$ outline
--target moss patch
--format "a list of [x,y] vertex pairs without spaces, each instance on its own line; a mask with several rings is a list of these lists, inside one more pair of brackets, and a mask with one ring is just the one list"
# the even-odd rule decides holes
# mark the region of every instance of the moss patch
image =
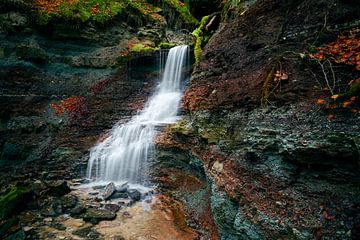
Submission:
[[192,34],[195,38],[195,45],[194,52],[196,63],[197,64],[199,64],[202,52],[202,46],[205,45],[209,38],[205,36],[206,29],[206,25],[209,21],[210,20],[210,16],[204,16],[202,19],[200,24],[199,27],[195,29],[192,33]]
[[134,44],[130,49],[129,48],[130,52],[137,53],[146,53],[156,51],[156,49],[154,48],[141,43],[136,43],[138,44]]

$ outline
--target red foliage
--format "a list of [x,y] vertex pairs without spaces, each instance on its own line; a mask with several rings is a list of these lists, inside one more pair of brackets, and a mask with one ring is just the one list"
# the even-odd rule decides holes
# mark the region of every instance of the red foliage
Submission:
[[338,36],[337,40],[323,47],[318,48],[318,51],[314,54],[310,54],[310,57],[315,59],[322,60],[328,59],[333,62],[351,65],[355,66],[356,70],[360,70],[360,38],[356,35],[360,32],[360,28],[357,28],[350,31],[349,36]]
[[57,116],[60,116],[65,114],[66,112],[68,115],[68,120],[71,124],[72,123],[78,122],[77,123],[83,122],[84,118],[88,115],[88,110],[85,99],[84,97],[74,96],[72,96],[68,98],[60,101],[60,103],[54,103],[50,104],[51,107],[54,111]]

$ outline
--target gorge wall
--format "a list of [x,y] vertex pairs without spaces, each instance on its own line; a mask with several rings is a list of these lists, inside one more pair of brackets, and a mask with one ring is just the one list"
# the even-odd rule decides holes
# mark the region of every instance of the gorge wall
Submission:
[[[338,35],[345,34],[359,25],[359,5],[351,1],[258,1],[240,15],[227,22],[222,23],[203,50],[200,63],[195,67],[190,84],[186,91],[183,102],[184,109],[187,113],[179,123],[168,128],[165,133],[158,137],[159,161],[154,164],[154,175],[158,182],[171,195],[183,200],[187,207],[192,224],[214,240],[217,233],[220,239],[355,239],[359,237],[359,142],[360,130],[357,110],[359,102],[355,100],[352,106],[343,103],[340,107],[328,107],[322,104],[336,94],[347,92],[341,87],[358,78],[359,74],[354,65],[336,63],[323,71],[318,61],[311,58],[311,50],[335,41]],[[336,78],[333,92],[327,87],[326,78],[333,72]],[[358,90],[353,99],[359,99]],[[357,47],[354,54],[360,54]],[[358,40],[358,32],[353,37]]]

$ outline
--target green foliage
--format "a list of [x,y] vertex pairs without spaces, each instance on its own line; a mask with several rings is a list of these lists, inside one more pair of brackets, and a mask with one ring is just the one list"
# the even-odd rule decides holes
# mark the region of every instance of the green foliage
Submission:
[[209,21],[210,20],[210,16],[204,16],[202,19],[200,24],[198,28],[195,29],[192,33],[192,34],[195,38],[195,45],[194,52],[196,63],[197,64],[199,64],[202,52],[202,45],[206,44],[206,43],[209,38],[204,35],[204,33],[206,30],[206,25]]
[[28,195],[29,191],[27,188],[23,187],[15,187],[8,193],[2,197],[1,196],[0,203],[0,220],[2,220],[10,216],[14,211],[19,210],[20,206],[23,202],[27,195]]

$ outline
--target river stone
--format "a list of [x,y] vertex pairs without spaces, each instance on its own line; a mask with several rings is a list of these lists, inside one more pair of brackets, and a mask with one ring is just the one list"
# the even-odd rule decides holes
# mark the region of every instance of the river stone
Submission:
[[61,205],[62,203],[63,208],[68,209],[75,207],[77,203],[78,199],[75,195],[71,195],[70,194],[62,196],[60,200],[61,200]]
[[92,226],[88,226],[74,231],[73,234],[76,235],[85,239],[98,239],[100,235],[101,234],[97,233],[93,228],[92,230]]
[[105,200],[111,199],[109,198],[116,192],[116,188],[114,183],[112,182],[110,183],[106,186],[104,193],[103,194],[104,201]]
[[25,232],[22,230],[19,231],[5,238],[4,240],[25,240],[26,236]]
[[128,193],[126,192],[117,192],[113,194],[110,198],[111,199],[116,199],[120,198],[125,199],[129,197]]
[[119,211],[120,210],[120,206],[116,204],[106,204],[105,207],[105,209],[115,213]]
[[64,195],[70,192],[71,190],[66,181],[56,181],[49,184],[48,183],[49,189],[46,193],[47,194],[52,196],[56,196],[59,197]]
[[86,210],[86,212],[83,217],[83,220],[87,222],[92,222],[90,223],[96,224],[100,221],[105,220],[112,220],[116,218],[116,214],[108,210],[104,209],[98,209],[90,208]]
[[138,190],[134,189],[133,190],[129,190],[128,193],[131,199],[133,199],[135,201],[139,201],[141,198],[141,194]]

